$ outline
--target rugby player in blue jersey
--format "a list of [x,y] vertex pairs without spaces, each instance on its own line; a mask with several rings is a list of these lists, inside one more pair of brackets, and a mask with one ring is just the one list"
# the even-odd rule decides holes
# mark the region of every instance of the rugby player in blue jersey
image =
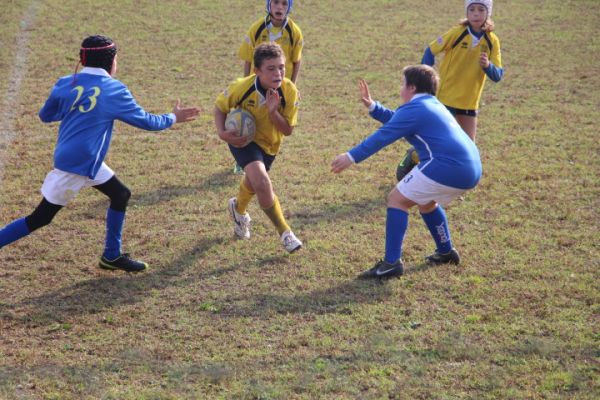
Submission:
[[434,69],[427,65],[407,66],[403,71],[402,98],[405,103],[393,111],[372,100],[366,82],[360,81],[361,100],[373,118],[383,123],[377,131],[346,153],[338,155],[332,163],[332,172],[339,173],[355,163],[360,163],[386,146],[402,138],[406,139],[416,149],[420,162],[388,195],[386,225],[385,256],[370,269],[361,274],[361,278],[385,278],[403,275],[404,267],[401,257],[403,239],[408,226],[408,209],[416,205],[436,244],[436,251],[425,259],[429,262],[437,264],[460,263],[459,255],[452,243],[446,215],[442,207],[477,185],[480,179],[482,169],[478,149],[445,106],[435,96],[439,79]]
[[119,120],[141,129],[156,131],[167,129],[176,123],[194,120],[200,111],[196,108],[182,108],[178,99],[172,113],[159,115],[150,114],[138,105],[126,86],[112,77],[117,71],[117,46],[109,37],[97,35],[88,37],[83,41],[80,51],[81,72],[58,79],[39,114],[40,119],[47,123],[60,121],[57,144],[54,153],[54,168],[45,178],[41,191],[43,199],[32,214],[14,221],[0,230],[0,249],[50,223],[59,210],[72,200],[81,189],[92,186],[110,199],[106,217],[106,235],[104,252],[100,259],[99,266],[105,269],[133,272],[144,271],[148,264],[133,259],[126,253],[121,253],[121,239],[127,205],[131,192],[104,162],[111,140],[114,121]]

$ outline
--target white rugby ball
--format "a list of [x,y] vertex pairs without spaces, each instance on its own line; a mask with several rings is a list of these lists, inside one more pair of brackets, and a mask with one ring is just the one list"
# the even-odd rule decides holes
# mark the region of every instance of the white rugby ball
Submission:
[[225,122],[225,130],[233,130],[237,131],[239,136],[248,137],[249,139],[248,143],[254,139],[256,130],[255,121],[253,115],[249,112],[241,108],[238,108],[228,113]]

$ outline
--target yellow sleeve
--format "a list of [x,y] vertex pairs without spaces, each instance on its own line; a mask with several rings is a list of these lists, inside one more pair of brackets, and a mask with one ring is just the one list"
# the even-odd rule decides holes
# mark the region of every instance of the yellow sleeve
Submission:
[[460,33],[464,31],[464,27],[460,26],[451,29],[435,40],[430,43],[429,47],[434,55],[436,55],[449,49],[457,38]]
[[236,100],[234,95],[235,93],[234,87],[235,83],[233,83],[219,95],[216,100],[215,104],[218,109],[222,112],[226,114],[233,108],[234,108],[236,104]]
[[244,61],[252,63],[255,43],[254,42],[254,30],[252,26],[245,36],[239,49],[239,57]]
[[297,121],[299,105],[299,98],[298,91],[294,84],[290,81],[286,79],[288,84],[284,93],[285,97],[286,104],[283,110],[282,115],[284,117],[291,127],[295,127],[297,125]]
[[499,39],[494,35],[492,38],[493,47],[492,52],[490,58],[490,62],[492,62],[496,67],[501,68],[502,68],[501,54],[500,43]]
[[301,30],[296,26],[296,30],[295,35],[296,36],[294,44],[292,51],[291,60],[294,64],[300,61],[302,56],[303,42],[303,38]]

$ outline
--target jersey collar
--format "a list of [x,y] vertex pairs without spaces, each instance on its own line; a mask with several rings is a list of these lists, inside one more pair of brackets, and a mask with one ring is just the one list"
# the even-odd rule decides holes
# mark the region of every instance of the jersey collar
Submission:
[[422,97],[430,95],[427,93],[417,93],[414,95],[413,96],[410,101],[411,102],[416,99]]
[[103,76],[107,77],[111,77],[109,73],[104,69],[103,68],[91,67],[85,67],[79,72],[82,73]]

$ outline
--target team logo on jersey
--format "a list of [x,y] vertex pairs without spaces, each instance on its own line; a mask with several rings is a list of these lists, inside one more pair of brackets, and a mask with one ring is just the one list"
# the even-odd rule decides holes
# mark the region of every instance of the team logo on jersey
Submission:
[[441,45],[443,44],[443,37],[439,36],[437,39],[437,43]]
[[246,104],[247,107],[255,107],[255,101],[252,99],[250,99]]

